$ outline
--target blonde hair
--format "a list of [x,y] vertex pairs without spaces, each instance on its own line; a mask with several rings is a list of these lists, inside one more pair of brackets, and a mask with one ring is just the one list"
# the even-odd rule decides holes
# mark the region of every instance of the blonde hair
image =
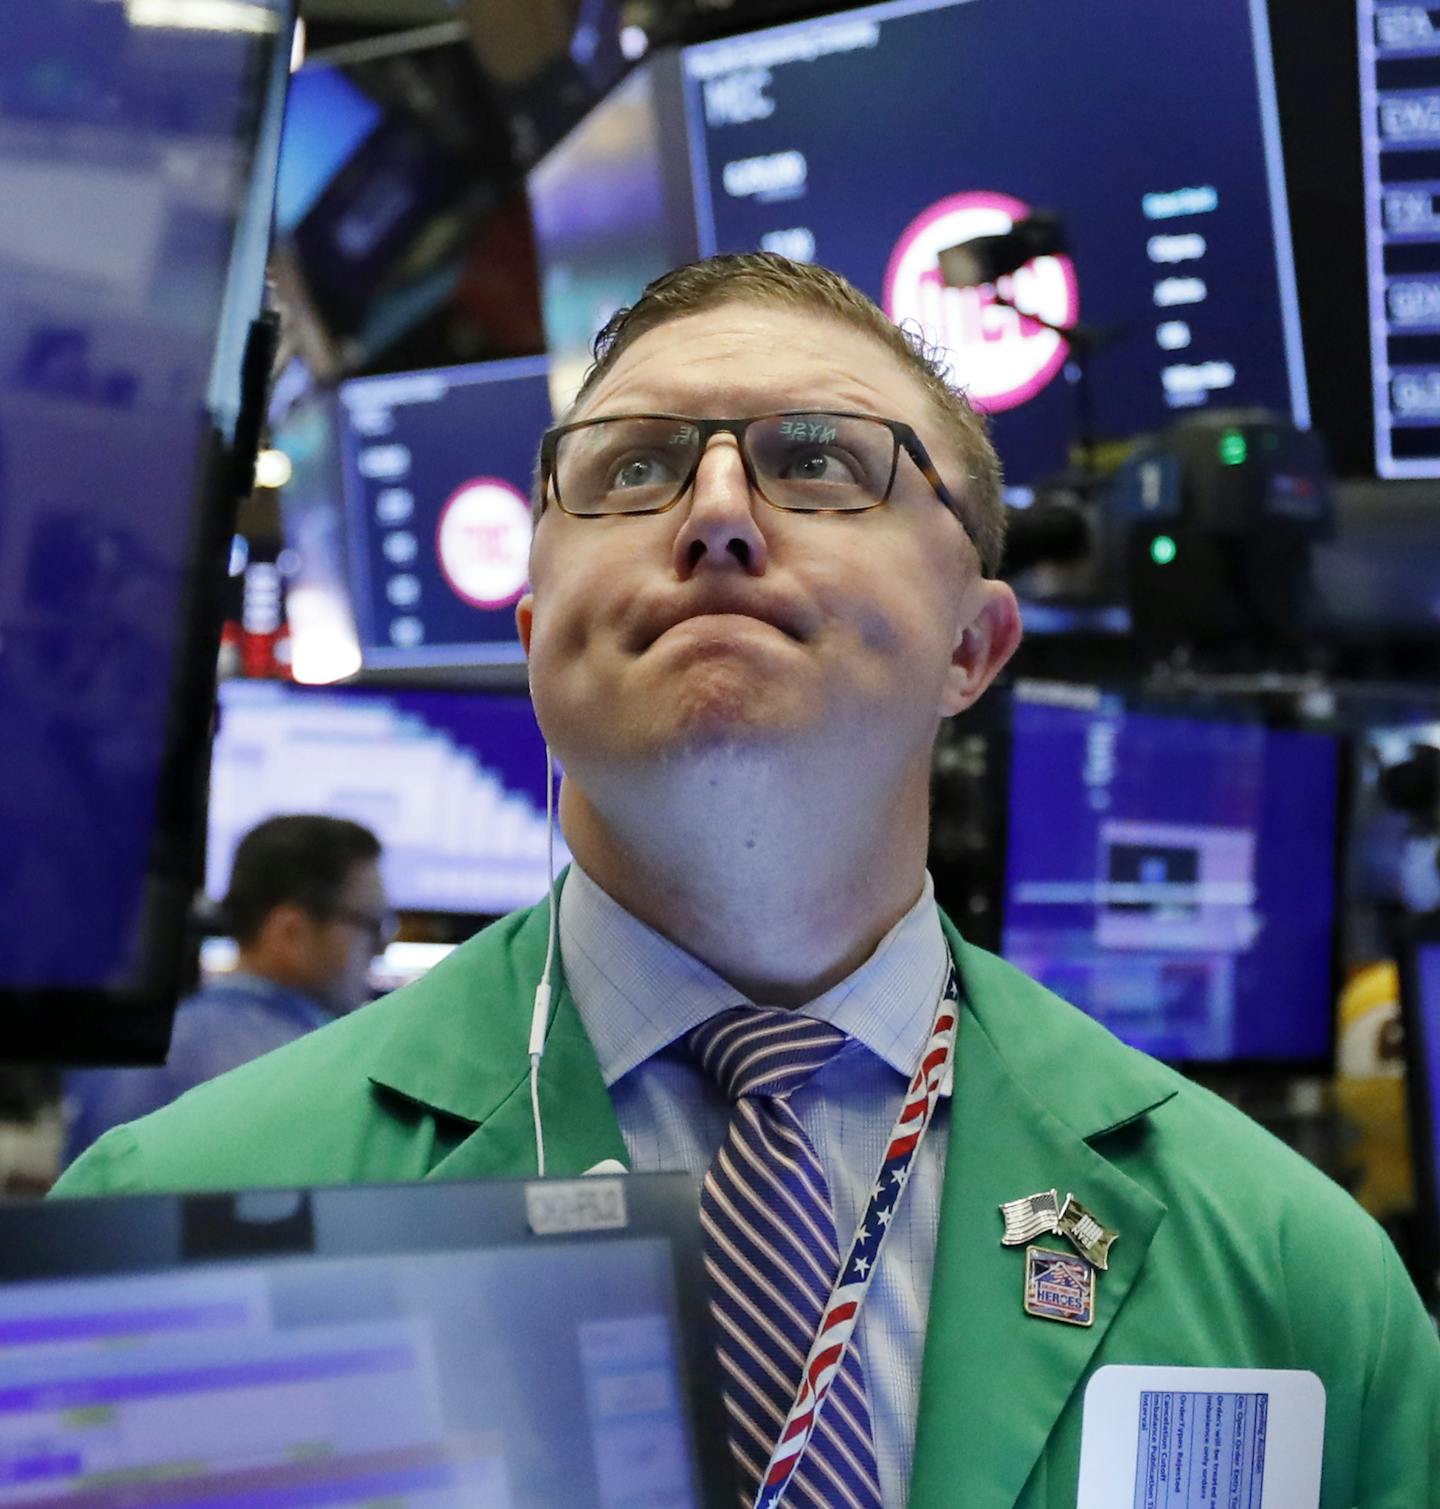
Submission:
[[838,273],[814,264],[799,263],[770,252],[719,255],[677,267],[649,284],[634,305],[618,310],[594,339],[594,359],[570,408],[573,415],[628,347],[659,325],[728,303],[770,304],[830,315],[877,341],[912,373],[929,396],[934,414],[965,468],[967,480],[957,494],[964,525],[974,541],[985,575],[995,575],[1004,550],[1005,512],[1001,496],[1001,468],[984,418],[973,409],[962,392],[948,385],[945,366],[916,333],[892,323],[879,307]]

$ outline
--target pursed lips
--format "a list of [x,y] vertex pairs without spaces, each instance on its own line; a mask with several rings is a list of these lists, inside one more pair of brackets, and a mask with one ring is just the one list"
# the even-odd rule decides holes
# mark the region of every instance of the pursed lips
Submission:
[[637,640],[638,650],[646,650],[670,630],[701,619],[723,617],[749,619],[772,627],[796,642],[803,642],[806,637],[795,614],[780,610],[771,605],[733,600],[711,600],[676,606],[646,619]]

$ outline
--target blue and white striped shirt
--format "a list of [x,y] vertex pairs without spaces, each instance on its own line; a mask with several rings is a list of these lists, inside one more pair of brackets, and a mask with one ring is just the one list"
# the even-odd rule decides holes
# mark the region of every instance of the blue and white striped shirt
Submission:
[[[700,1178],[725,1138],[730,1104],[679,1041],[693,1027],[744,999],[710,969],[620,907],[573,863],[560,894],[559,941],[565,977],[596,1053],[635,1170],[684,1170]],[[827,1174],[843,1254],[858,1223],[911,1077],[925,1045],[950,961],[928,875],[922,895],[859,969],[801,1010],[838,1027],[855,1039],[790,1101]],[[949,1106],[942,1102],[921,1148],[857,1328],[874,1428],[881,1491],[889,1509],[905,1509],[913,1455],[921,1368],[949,1125]]]

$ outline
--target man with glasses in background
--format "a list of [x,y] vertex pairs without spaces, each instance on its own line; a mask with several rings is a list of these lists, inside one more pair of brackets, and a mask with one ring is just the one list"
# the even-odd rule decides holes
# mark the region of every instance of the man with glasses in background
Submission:
[[393,922],[379,870],[381,843],[370,830],[353,821],[318,815],[284,815],[259,823],[238,844],[220,917],[239,948],[235,971],[213,978],[178,1007],[164,1067],[72,1071],[65,1076],[66,1163],[70,1163],[106,1131],[164,1106],[195,1086],[273,1050],[356,1009],[371,997],[368,981],[371,962],[393,937]]
[[1104,1362],[1313,1370],[1326,1387],[1324,1509],[1421,1504],[1439,1466],[1440,1348],[1392,1247],[1346,1195],[1232,1109],[1111,1035],[1001,961],[967,944],[937,906],[926,868],[931,750],[940,721],[972,707],[1013,653],[1021,630],[1014,594],[995,577],[1004,538],[998,464],[983,425],[933,361],[841,277],[756,253],[717,257],[669,273],[608,324],[575,405],[541,445],[531,590],[517,610],[538,718],[565,771],[559,810],[574,862],[560,885],[554,990],[538,992],[550,935],[544,904],[484,931],[414,986],[102,1143],[61,1186],[64,1192],[535,1173],[574,1176],[612,1159],[634,1170],[682,1169],[704,1178],[699,1211],[735,1462],[745,1504],[989,1506],[1074,1506],[1086,1382]]

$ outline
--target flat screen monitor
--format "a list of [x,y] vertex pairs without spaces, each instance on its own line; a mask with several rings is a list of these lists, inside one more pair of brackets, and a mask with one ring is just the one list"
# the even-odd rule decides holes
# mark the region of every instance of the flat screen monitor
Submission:
[[[527,696],[463,691],[405,691],[358,687],[304,688],[273,682],[235,680],[222,683],[212,765],[206,891],[215,902],[224,896],[237,843],[258,821],[285,813],[317,813],[352,819],[372,828],[384,846],[382,870],[391,904],[400,910],[494,916],[544,899],[548,880],[544,743]],[[554,853],[557,872],[570,858],[557,830]]]
[[1413,924],[1401,950],[1400,970],[1410,1135],[1420,1220],[1420,1244],[1417,1278],[1425,1296],[1431,1302],[1440,1297],[1440,913],[1433,913]]
[[541,276],[541,301],[555,413],[562,413],[578,391],[591,358],[593,337],[619,306],[631,303],[648,282],[698,254],[680,79],[674,67],[645,65],[634,70],[533,167],[526,182]]
[[5,1355],[0,1438],[0,1500],[65,1509],[114,1504],[265,1507],[414,1505],[414,1509],[705,1508],[735,1504],[709,1338],[694,1181],[681,1174],[546,1182],[440,1183],[195,1196],[114,1198],[9,1205],[0,1212],[0,1341]]
[[308,684],[325,684],[347,679],[361,670],[362,658],[351,591],[350,546],[345,506],[336,395],[319,389],[306,394],[272,423],[272,445],[287,457],[292,473],[279,494],[285,550],[285,612],[290,638],[292,673],[297,681]]
[[552,421],[546,359],[523,358],[439,370],[351,380],[339,389],[354,604],[364,664],[380,669],[519,664],[523,659],[513,608],[527,586],[531,523],[530,490],[541,435]]
[[237,500],[258,432],[268,351],[246,366],[245,351],[261,307],[292,24],[289,0],[232,0],[221,28],[186,6],[38,0],[6,10],[0,58],[0,615],[0,1058],[160,1057],[183,976],[186,921],[202,867],[204,777],[223,584]]
[[1436,197],[1440,184],[1440,18],[1432,8],[1374,0],[1359,0],[1358,9],[1373,398],[1377,471],[1384,478],[1440,477],[1440,211]]
[[[1094,428],[1103,437],[1155,431],[1194,407],[1260,405],[1309,421],[1265,0],[1222,0],[1200,7],[1134,4],[1134,0],[899,0],[697,46],[653,60],[655,109],[663,109],[662,75],[677,68],[683,76],[684,116],[661,122],[661,136],[688,133],[698,253],[768,249],[838,269],[897,320],[915,325],[949,364],[951,378],[994,418],[995,440],[1012,483],[1026,485],[1061,467],[1080,418],[1071,382],[1078,346],[1006,306],[1003,299],[1057,327],[1090,327],[1089,372]],[[1069,252],[1036,258],[991,288],[961,290],[942,287],[938,253],[974,238],[1001,233],[1035,209],[1060,215]],[[547,307],[567,291],[540,235]],[[634,285],[615,301],[633,300],[648,268],[634,259]],[[577,174],[569,189],[580,204],[590,191]]]
[[1174,1063],[1323,1067],[1332,1054],[1337,860],[1338,745],[1334,736],[1181,712],[1144,710],[1108,693],[1059,701],[1017,696],[1012,713],[1002,939],[1003,956],[1137,1047]]

